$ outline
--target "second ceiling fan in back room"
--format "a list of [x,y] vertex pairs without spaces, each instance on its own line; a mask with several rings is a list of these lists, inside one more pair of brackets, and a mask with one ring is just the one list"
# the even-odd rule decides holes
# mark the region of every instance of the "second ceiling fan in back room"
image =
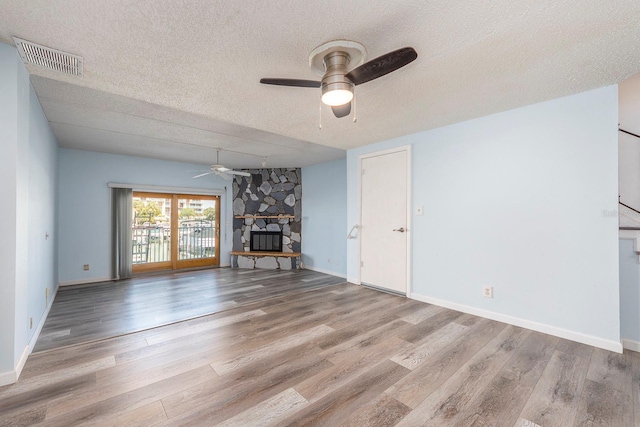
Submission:
[[219,156],[220,149],[216,149],[216,164],[210,166],[209,170],[197,175],[191,178],[199,178],[208,175],[213,174],[221,177],[228,180],[234,175],[247,177],[251,175],[250,173],[242,171],[233,170],[221,164],[220,165]]
[[309,59],[310,67],[323,76],[321,81],[281,78],[262,78],[259,82],[263,84],[295,87],[322,88],[322,103],[331,106],[334,115],[339,118],[350,115],[354,87],[378,78],[397,70],[417,59],[417,53],[413,48],[409,47],[398,49],[364,63],[366,51],[362,45],[356,42],[341,40],[323,44],[311,52]]

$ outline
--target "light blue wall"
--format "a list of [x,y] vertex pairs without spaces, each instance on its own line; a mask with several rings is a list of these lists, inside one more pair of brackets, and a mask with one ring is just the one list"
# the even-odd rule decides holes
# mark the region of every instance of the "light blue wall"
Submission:
[[[515,318],[595,339],[613,347],[620,342],[617,217],[606,216],[601,212],[617,208],[617,86],[612,86],[351,150],[347,154],[348,204],[348,228],[358,221],[358,155],[404,145],[412,145],[412,207],[424,206],[424,216],[412,216],[412,269],[411,292],[420,296]],[[358,278],[358,240],[349,240],[347,247],[347,275],[351,282]],[[482,286],[493,286],[495,298],[488,299],[482,297]]]
[[1,384],[11,380],[9,377],[17,362],[14,355],[16,330],[16,265],[17,261],[16,246],[17,241],[16,232],[17,208],[18,128],[17,124],[18,116],[17,102],[18,94],[18,73],[19,69],[15,49],[7,45],[0,43],[0,109],[0,140],[2,140],[2,154],[0,158],[0,197],[5,207],[0,224],[0,233],[3,237],[3,242],[0,246],[0,376]]
[[[231,181],[226,181],[213,175],[206,176],[199,179],[192,179],[195,170],[207,169],[200,165],[68,149],[60,149],[59,209],[59,283],[99,280],[105,280],[111,277],[111,201],[110,190],[107,186],[109,182],[167,187],[185,187],[212,190],[223,190],[227,186],[227,192],[221,201],[223,209],[221,213],[221,265],[228,265],[230,260],[232,215],[230,207]],[[90,271],[83,271],[83,264],[90,264]]]
[[[2,143],[2,155],[0,159],[0,196],[3,201],[3,216],[0,222],[0,233],[3,237],[3,242],[0,246],[0,384],[15,381],[22,355],[28,354],[28,345],[44,315],[47,305],[44,288],[48,287],[54,292],[56,281],[55,237],[56,214],[57,144],[30,83],[28,73],[14,47],[0,43],[0,139]],[[44,230],[50,231],[50,238],[46,240]],[[33,328],[30,328],[29,318],[33,318]]]
[[[30,93],[29,154],[29,229],[29,251],[28,260],[38,260],[29,264],[28,316],[34,318],[34,327],[29,333],[29,341],[36,331],[36,326],[41,323],[47,304],[51,303],[57,284],[57,247],[58,181],[58,144],[32,87]],[[49,288],[49,299],[46,295],[46,288]]]
[[[36,325],[41,323],[47,305],[51,303],[55,290],[58,285],[58,264],[56,243],[58,236],[57,230],[58,216],[58,145],[33,88],[31,88],[29,102],[30,111],[29,134],[29,213],[28,217],[29,249],[29,260],[38,260],[29,264],[29,278],[28,315],[33,318],[34,328],[29,331],[29,341],[36,331]],[[47,298],[46,288],[49,288],[49,297]]]
[[302,168],[303,195],[302,244],[303,263],[305,267],[325,272],[346,278],[346,237],[347,231],[346,159],[341,159],[334,161],[315,165]]
[[619,239],[620,267],[620,307],[621,329],[621,338],[640,343],[640,265],[638,255],[635,251],[634,246],[634,240],[626,239]]

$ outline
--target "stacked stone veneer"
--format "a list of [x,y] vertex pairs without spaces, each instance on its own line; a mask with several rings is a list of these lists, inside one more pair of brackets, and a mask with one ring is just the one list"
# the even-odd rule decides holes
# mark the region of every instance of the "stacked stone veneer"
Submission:
[[[283,231],[283,252],[301,252],[301,223],[302,201],[301,170],[297,168],[274,168],[245,170],[251,173],[250,177],[235,176],[232,187],[234,220],[233,225],[233,251],[245,251],[247,255],[232,257],[233,267],[246,268],[287,269],[297,268],[295,258],[272,256],[251,256],[250,247],[250,231]],[[254,215],[258,216],[285,215],[295,215],[294,219],[234,218],[239,215]]]

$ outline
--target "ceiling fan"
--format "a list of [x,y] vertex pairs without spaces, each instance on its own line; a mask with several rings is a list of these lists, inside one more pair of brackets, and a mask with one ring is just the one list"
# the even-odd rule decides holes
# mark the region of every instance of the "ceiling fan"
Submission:
[[271,85],[298,87],[321,88],[322,92],[322,103],[331,106],[334,115],[338,118],[350,115],[354,87],[378,78],[397,70],[417,59],[417,52],[411,47],[405,47],[391,52],[364,63],[366,51],[362,45],[356,42],[341,40],[337,40],[322,45],[312,51],[309,58],[310,66],[317,72],[322,75],[321,81],[280,78],[262,78],[259,83]]
[[232,175],[244,176],[247,177],[251,175],[250,173],[241,171],[236,171],[226,167],[220,164],[219,159],[219,148],[216,151],[216,164],[211,166],[209,171],[192,177],[193,178],[199,178],[210,174],[214,174],[221,177],[225,179],[231,179]]

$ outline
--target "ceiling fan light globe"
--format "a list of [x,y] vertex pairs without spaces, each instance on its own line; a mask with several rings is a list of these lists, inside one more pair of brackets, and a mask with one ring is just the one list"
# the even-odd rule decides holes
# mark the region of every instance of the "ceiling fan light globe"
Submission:
[[322,96],[322,102],[327,105],[332,106],[337,106],[344,105],[350,102],[353,98],[353,92],[349,90],[343,89],[338,89],[325,92]]

